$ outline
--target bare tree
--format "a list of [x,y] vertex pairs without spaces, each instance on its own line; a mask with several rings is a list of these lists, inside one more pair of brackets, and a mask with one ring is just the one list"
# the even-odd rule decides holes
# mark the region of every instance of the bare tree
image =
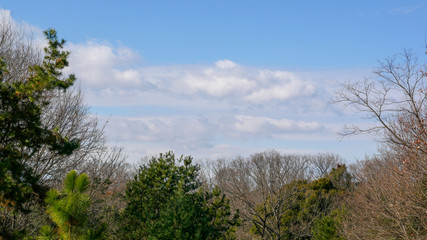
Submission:
[[427,214],[426,210],[427,204],[427,198],[425,188],[418,180],[418,176],[405,168],[402,163],[402,158],[393,154],[382,154],[381,156],[377,156],[359,163],[355,176],[358,183],[356,190],[347,200],[348,215],[343,222],[343,235],[348,239],[425,239],[427,236]]
[[397,55],[380,62],[379,67],[374,70],[375,79],[345,84],[337,94],[335,102],[343,104],[365,114],[367,118],[375,120],[373,127],[363,128],[355,126],[346,129],[344,135],[367,133],[374,133],[383,145],[381,152],[378,156],[360,163],[354,172],[358,185],[356,190],[348,202],[349,215],[344,224],[344,234],[350,239],[427,239],[427,184],[426,180],[427,172],[427,140],[426,117],[427,111],[426,96],[426,65],[419,64],[415,55],[412,51],[404,51],[402,55]]
[[344,163],[344,159],[342,159],[339,155],[331,153],[320,153],[313,155],[309,156],[310,161],[309,174],[309,179],[312,180],[324,177],[328,175],[331,172],[332,168],[336,168]]
[[0,56],[6,64],[10,73],[2,78],[6,81],[21,81],[27,77],[28,75],[29,66],[41,63],[42,48],[34,44],[32,36],[32,29],[24,25],[15,23],[8,14],[2,13],[4,14],[0,14]]
[[426,66],[418,63],[417,58],[412,51],[406,50],[403,54],[391,57],[383,61],[379,62],[380,66],[372,71],[377,78],[373,80],[367,79],[360,82],[348,82],[344,84],[341,90],[337,92],[334,102],[347,106],[353,107],[356,111],[364,113],[366,118],[375,120],[374,125],[370,127],[364,128],[357,126],[348,127],[343,133],[343,135],[348,135],[364,133],[372,133],[378,135],[383,143],[403,148],[413,148],[415,143],[420,152],[427,153],[427,145],[419,144],[418,140],[422,139],[424,143],[427,138],[425,118],[426,118],[426,89],[425,76]]

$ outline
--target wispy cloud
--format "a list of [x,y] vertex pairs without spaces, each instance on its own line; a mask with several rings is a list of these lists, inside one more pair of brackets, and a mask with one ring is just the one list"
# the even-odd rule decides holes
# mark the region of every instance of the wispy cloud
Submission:
[[309,96],[315,93],[316,88],[313,84],[306,81],[301,80],[298,76],[289,72],[281,71],[261,70],[259,76],[259,77],[264,84],[257,89],[250,93],[246,98],[248,100],[257,103],[261,102],[265,102],[276,99],[279,100],[285,100],[300,96]]
[[411,5],[401,6],[394,8],[393,8],[388,11],[392,14],[404,14],[402,15],[410,14],[421,9],[426,9],[427,7],[427,3],[422,3],[424,4]]
[[18,36],[21,37],[21,38],[29,43],[31,43],[34,48],[36,48],[41,51],[46,45],[45,36],[44,38],[43,32],[41,29],[35,26],[23,21],[19,22],[13,19],[11,15],[11,11],[6,9],[1,9],[0,7],[0,21],[4,27],[16,30],[16,31],[22,35]]

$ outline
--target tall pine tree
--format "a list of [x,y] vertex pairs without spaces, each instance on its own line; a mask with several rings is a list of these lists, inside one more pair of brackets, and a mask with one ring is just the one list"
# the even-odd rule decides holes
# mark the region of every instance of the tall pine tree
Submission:
[[38,184],[39,177],[33,171],[29,165],[24,162],[30,159],[43,147],[47,147],[56,152],[63,155],[71,154],[79,145],[78,140],[59,135],[59,129],[49,129],[41,123],[41,107],[50,103],[43,96],[49,92],[61,90],[65,90],[75,82],[74,74],[64,78],[61,70],[68,65],[67,59],[69,52],[62,51],[65,41],[58,39],[55,30],[51,29],[44,32],[48,41],[43,62],[41,65],[30,66],[28,77],[11,82],[6,80],[8,72],[6,63],[8,59],[4,59],[0,55],[0,201],[1,207],[11,207],[21,210],[24,203],[33,196],[42,196],[47,190]]

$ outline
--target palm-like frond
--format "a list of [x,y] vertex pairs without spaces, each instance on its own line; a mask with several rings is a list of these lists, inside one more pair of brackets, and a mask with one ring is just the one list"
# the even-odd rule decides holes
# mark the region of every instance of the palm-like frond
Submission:
[[[74,170],[68,173],[64,181],[64,185],[61,194],[56,190],[50,190],[47,195],[45,201],[48,205],[47,211],[51,219],[58,227],[58,234],[63,238],[69,239],[69,235],[75,236],[77,240],[81,238],[85,239],[88,232],[85,227],[86,222],[87,220],[88,208],[91,202],[89,196],[85,192],[88,188],[90,184],[88,176],[85,174],[78,175]],[[48,233],[46,228],[44,233]],[[42,232],[42,236],[47,235]]]
[[64,182],[64,187],[63,191],[68,193],[69,194],[73,192],[75,187],[75,184],[77,176],[77,173],[74,169],[67,174],[65,179]]
[[83,173],[84,174],[79,175],[75,182],[75,190],[79,192],[79,193],[83,193],[84,192],[88,189],[89,185],[90,184],[89,179],[87,175]]

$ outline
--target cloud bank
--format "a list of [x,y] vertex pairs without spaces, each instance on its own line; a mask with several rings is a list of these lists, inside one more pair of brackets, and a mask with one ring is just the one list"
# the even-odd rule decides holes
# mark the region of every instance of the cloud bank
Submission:
[[93,90],[102,90],[111,89],[129,91],[152,92],[168,93],[174,95],[179,95],[186,98],[196,96],[205,98],[226,99],[245,103],[258,104],[276,100],[281,101],[303,96],[310,96],[316,93],[316,86],[312,83],[302,80],[299,76],[287,71],[264,69],[258,69],[242,66],[228,59],[220,60],[209,66],[199,65],[191,65],[128,67],[137,63],[142,59],[138,54],[125,47],[114,48],[110,45],[91,41],[83,45],[75,45],[71,44],[68,46],[72,54],[70,58],[70,72],[76,72],[82,84],[85,88]]
[[[102,116],[109,121],[107,133],[111,140],[124,144],[129,150],[131,158],[168,150],[203,158],[243,155],[262,150],[262,142],[269,144],[267,148],[290,149],[294,152],[313,152],[319,149],[316,142],[328,142],[332,143],[325,151],[333,151],[334,145],[340,145],[336,129],[341,129],[345,123],[338,118],[344,115],[340,109],[329,104],[331,97],[339,82],[357,76],[335,72],[300,72],[245,66],[228,59],[219,60],[211,64],[175,65],[151,66],[135,51],[124,46],[115,46],[111,44],[94,40],[83,44],[70,44],[66,47],[71,51],[69,73],[76,73],[79,83],[86,93],[89,103],[95,112],[100,111]],[[285,142],[293,141],[307,141],[308,144],[287,147]]]

